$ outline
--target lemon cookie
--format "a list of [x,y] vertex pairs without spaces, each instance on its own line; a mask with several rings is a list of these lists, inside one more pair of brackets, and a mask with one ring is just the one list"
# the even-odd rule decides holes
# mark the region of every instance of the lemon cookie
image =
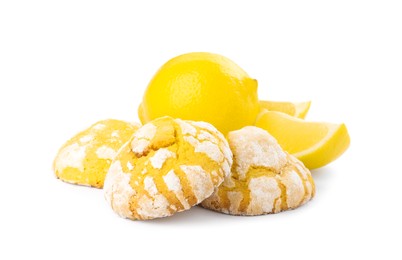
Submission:
[[234,156],[234,160],[231,175],[225,179],[224,183],[215,191],[213,195],[202,203],[203,207],[228,214],[237,215],[258,215],[274,213],[298,207],[309,201],[315,195],[315,185],[309,170],[297,159],[293,156],[283,151],[275,139],[264,130],[253,126],[248,126],[236,131],[230,132],[228,136],[229,144]]
[[117,152],[125,142],[127,142],[134,133],[140,126],[119,120],[109,119],[95,123],[87,129],[77,134],[63,145],[60,149],[53,163],[53,168],[57,178],[70,183],[102,188],[104,183],[105,176]]
[[170,216],[177,212],[184,211],[201,202],[212,194],[215,188],[221,184],[225,177],[229,176],[232,163],[232,154],[224,136],[208,123],[188,121],[166,117],[161,117],[141,127],[133,136],[131,140],[122,147],[112,164],[106,178],[104,188],[105,198],[117,214],[125,218],[142,220]]

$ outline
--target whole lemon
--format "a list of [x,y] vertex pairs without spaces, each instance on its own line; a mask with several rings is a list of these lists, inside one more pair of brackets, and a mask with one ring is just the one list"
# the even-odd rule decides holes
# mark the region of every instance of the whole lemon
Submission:
[[139,117],[143,124],[162,116],[169,116],[186,120],[203,121],[211,123],[225,135],[230,131],[254,124],[259,108],[257,89],[257,81],[249,77],[247,73],[235,63],[229,59],[221,55],[203,52],[197,52],[178,56],[170,60],[160,68],[149,83],[138,111]]

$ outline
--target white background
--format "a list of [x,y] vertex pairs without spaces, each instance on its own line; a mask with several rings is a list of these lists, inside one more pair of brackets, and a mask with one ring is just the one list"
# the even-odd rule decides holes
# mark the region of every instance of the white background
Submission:
[[[34,1],[2,0],[0,4],[0,149],[1,153],[0,182],[0,259],[92,259],[97,258],[120,259],[220,259],[242,258],[247,259],[345,259],[371,257],[386,259],[401,259],[401,189],[402,185],[401,154],[401,94],[396,92],[402,87],[402,7],[400,1],[197,1],[60,1]],[[222,54],[232,59],[259,81],[259,94],[261,99],[302,101],[313,100],[308,120],[346,122],[352,141],[349,149],[339,160],[313,173],[317,186],[316,199],[294,211],[259,217],[232,217],[197,208],[170,218],[143,222],[123,220],[113,213],[104,200],[101,190],[69,185],[55,179],[51,170],[52,161],[59,147],[74,134],[100,119],[111,118],[137,120],[136,110],[148,81],[163,63],[174,56],[191,51],[208,51]]]

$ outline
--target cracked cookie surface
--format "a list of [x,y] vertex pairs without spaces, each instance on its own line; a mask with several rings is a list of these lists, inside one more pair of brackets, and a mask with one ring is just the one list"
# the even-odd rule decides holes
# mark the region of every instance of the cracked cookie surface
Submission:
[[228,214],[237,215],[259,215],[273,213],[296,208],[311,200],[315,193],[315,186],[310,171],[297,158],[283,151],[275,139],[264,130],[253,126],[248,126],[236,131],[229,132],[228,141],[234,156],[232,170],[232,174],[226,177],[222,185],[216,190],[212,196],[202,202],[202,206],[206,208]]
[[141,127],[133,136],[129,142],[124,145],[114,160],[106,178],[104,189],[105,198],[117,214],[125,218],[142,220],[170,216],[177,212],[187,210],[193,206],[198,204],[211,195],[214,191],[230,173],[232,162],[232,153],[224,136],[208,123],[188,121],[166,117],[161,117]]
[[141,125],[135,124],[119,120],[107,119],[98,122],[76,135],[64,144],[60,149],[53,163],[53,168],[57,178],[69,183],[102,188],[106,174],[110,166],[112,161],[123,144],[128,141],[133,134]]

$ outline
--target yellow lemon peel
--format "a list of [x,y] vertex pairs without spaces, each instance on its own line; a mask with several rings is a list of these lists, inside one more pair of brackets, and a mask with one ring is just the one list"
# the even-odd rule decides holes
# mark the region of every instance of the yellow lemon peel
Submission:
[[310,122],[299,119],[280,112],[265,111],[257,120],[255,125],[266,130],[279,141],[278,142],[284,150],[292,154],[304,163],[307,168],[312,169],[318,168],[328,164],[336,159],[346,151],[350,143],[350,138],[345,124],[338,124],[314,122]]
[[261,109],[261,110],[265,109],[271,111],[275,111],[285,113],[291,116],[299,118],[304,119],[307,114],[309,110],[311,105],[311,101],[303,102],[299,102],[277,101],[271,101],[261,100],[259,101]]
[[216,54],[199,52],[200,53],[190,53],[178,56],[170,60],[161,67],[151,80],[144,94],[143,100],[138,109],[139,118],[143,124],[162,116],[169,116],[189,120],[209,122],[224,134],[254,123],[259,110],[257,91],[257,81],[249,77],[247,73],[232,61],[225,57]]

